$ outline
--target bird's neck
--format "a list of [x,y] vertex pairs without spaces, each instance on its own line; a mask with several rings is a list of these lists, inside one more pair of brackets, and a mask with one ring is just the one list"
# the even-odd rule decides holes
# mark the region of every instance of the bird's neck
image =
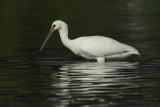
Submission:
[[68,34],[68,29],[66,28],[61,28],[59,31],[60,37],[62,42],[66,47],[70,48],[72,43],[70,42],[73,41],[69,39]]

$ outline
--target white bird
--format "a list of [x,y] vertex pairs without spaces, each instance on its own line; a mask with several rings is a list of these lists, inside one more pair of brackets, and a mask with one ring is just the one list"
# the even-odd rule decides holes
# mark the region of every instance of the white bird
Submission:
[[64,45],[65,46],[71,50],[74,54],[81,56],[87,59],[95,59],[99,62],[105,62],[105,59],[114,58],[124,58],[132,55],[135,54],[139,55],[139,52],[133,47],[119,42],[113,39],[108,37],[98,36],[87,36],[81,37],[74,39],[73,40],[69,39],[68,34],[68,27],[66,23],[62,21],[58,20],[52,23],[50,31],[48,35],[42,45],[39,51],[39,53],[41,52],[45,45],[47,41],[51,35],[55,30],[58,30],[60,35],[61,40]]

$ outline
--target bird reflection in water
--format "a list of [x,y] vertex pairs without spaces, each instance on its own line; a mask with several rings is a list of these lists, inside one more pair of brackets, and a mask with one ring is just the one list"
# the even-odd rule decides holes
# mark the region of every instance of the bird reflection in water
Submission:
[[68,105],[72,100],[73,102],[71,103],[77,104],[81,102],[82,103],[86,103],[92,101],[96,102],[97,104],[99,103],[106,102],[106,100],[111,99],[123,99],[123,94],[127,95],[127,94],[131,95],[136,93],[130,93],[130,91],[125,91],[127,90],[138,87],[138,86],[131,82],[129,82],[139,77],[133,75],[132,71],[138,67],[138,63],[122,62],[108,62],[104,63],[88,62],[80,62],[82,63],[68,64],[65,65],[60,68],[61,71],[57,74],[57,77],[55,77],[59,80],[57,82],[52,84],[52,86],[57,88],[56,95],[61,97],[64,100],[60,100],[61,104],[64,105]]

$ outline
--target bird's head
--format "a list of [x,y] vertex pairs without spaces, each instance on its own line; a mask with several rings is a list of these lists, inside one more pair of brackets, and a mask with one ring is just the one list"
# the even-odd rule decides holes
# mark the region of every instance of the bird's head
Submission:
[[68,27],[66,23],[60,20],[57,20],[53,22],[51,26],[52,29],[53,27],[54,31],[56,30],[60,30],[61,28]]
[[64,22],[60,20],[57,20],[53,22],[50,29],[49,33],[42,45],[39,51],[39,53],[42,51],[45,45],[52,34],[55,30],[60,30],[65,27],[68,28],[67,24]]

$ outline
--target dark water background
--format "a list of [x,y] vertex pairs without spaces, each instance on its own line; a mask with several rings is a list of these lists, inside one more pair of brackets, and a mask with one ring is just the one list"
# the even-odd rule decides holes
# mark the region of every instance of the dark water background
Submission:
[[[0,2],[0,60],[0,106],[3,107],[81,107],[160,107],[160,48],[160,0],[83,0],[79,1],[73,0],[41,0],[37,1],[21,0],[5,0]],[[69,38],[76,38],[80,36],[93,35],[102,35],[110,37],[122,42],[136,47],[140,52],[141,56],[135,56],[119,61],[109,61],[103,64],[99,64],[76,56],[62,45],[59,37],[58,32],[54,33],[41,55],[36,54],[46,36],[53,21],[59,19],[67,22],[69,26]]]

